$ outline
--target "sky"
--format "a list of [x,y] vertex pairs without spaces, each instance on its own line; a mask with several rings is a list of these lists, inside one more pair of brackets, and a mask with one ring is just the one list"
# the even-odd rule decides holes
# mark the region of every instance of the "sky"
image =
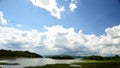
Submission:
[[120,55],[120,0],[0,0],[0,49],[22,50],[26,50],[37,53],[43,55],[55,55],[64,54],[80,56],[91,55],[111,56],[116,55]]

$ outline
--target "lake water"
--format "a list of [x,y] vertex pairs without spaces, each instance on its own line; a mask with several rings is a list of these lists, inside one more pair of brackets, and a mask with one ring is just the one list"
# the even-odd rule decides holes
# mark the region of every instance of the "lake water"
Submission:
[[72,62],[80,62],[81,60],[81,59],[67,60],[59,60],[47,58],[20,58],[16,59],[12,59],[4,60],[0,60],[0,62],[14,63],[19,63],[19,65],[0,65],[0,67],[5,68],[22,68],[28,66],[42,66],[47,64],[51,64],[62,63],[67,63],[68,64]]

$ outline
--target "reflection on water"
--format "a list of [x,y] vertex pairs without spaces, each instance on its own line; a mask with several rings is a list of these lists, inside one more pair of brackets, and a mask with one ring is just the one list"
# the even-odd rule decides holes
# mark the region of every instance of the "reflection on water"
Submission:
[[0,62],[4,62],[13,63],[18,63],[21,65],[0,65],[0,67],[5,68],[22,68],[28,66],[40,66],[48,64],[52,64],[61,63],[67,63],[68,64],[72,62],[76,62],[81,61],[79,59],[71,60],[58,60],[46,58],[17,58],[19,59],[16,59],[12,60],[14,59],[10,60],[0,60]]

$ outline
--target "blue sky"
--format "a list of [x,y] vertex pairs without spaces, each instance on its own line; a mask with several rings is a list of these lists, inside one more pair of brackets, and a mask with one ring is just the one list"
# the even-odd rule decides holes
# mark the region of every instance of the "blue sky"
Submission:
[[[87,35],[94,35],[98,38],[105,34],[109,34],[109,29],[108,28],[111,28],[112,31],[115,25],[116,26],[119,28],[120,20],[120,1],[118,0],[43,0],[45,1],[39,0],[0,0],[0,10],[2,13],[1,17],[0,18],[0,23],[1,21],[0,27],[11,28],[15,28],[13,29],[24,31],[29,31],[36,30],[39,32],[43,32],[50,31],[55,28],[54,27],[62,29],[68,29],[73,28],[73,32],[77,33],[81,31],[79,30],[82,30],[82,34]],[[5,21],[6,19],[6,24],[3,24],[2,19],[3,17]],[[48,29],[52,28],[51,29],[51,30]],[[71,3],[71,8],[70,6]],[[108,31],[106,30],[108,29]],[[119,38],[118,39],[119,41]]]
[[45,9],[34,6],[33,5],[29,0],[11,0],[9,1],[5,0],[1,0],[0,3],[0,10],[4,12],[4,17],[8,20],[8,24],[5,26],[10,26],[15,27],[15,25],[19,23],[19,24],[23,25],[24,28],[20,28],[23,29],[37,29],[41,30],[45,24],[45,26],[48,26],[57,25],[61,25],[67,28],[72,27],[74,27],[76,32],[80,30],[81,29],[83,29],[85,34],[89,33],[90,34],[91,32],[97,35],[100,35],[104,33],[104,29],[110,27],[114,26],[119,24],[120,20],[120,3],[116,0],[83,0],[78,1],[77,6],[77,7],[74,12],[71,12],[69,8],[69,4],[70,2],[69,0],[66,2],[63,0],[57,1],[59,6],[65,6],[65,11],[63,12],[61,12],[61,19],[57,19],[57,18],[50,15],[50,12],[46,11]]

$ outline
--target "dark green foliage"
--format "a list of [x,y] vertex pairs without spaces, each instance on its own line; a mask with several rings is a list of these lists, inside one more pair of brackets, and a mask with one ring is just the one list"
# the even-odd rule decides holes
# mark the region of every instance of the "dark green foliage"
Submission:
[[104,57],[104,60],[120,60],[120,57],[117,55],[116,55],[112,57]]
[[112,57],[108,57],[96,56],[89,56],[82,58],[85,60],[120,60],[120,57],[117,55],[116,55]]
[[74,57],[67,55],[59,55],[57,56],[49,56],[46,58],[58,59],[74,59]]
[[100,56],[88,56],[86,57],[82,58],[85,60],[104,60],[104,58]]
[[0,58],[20,58],[24,57],[29,58],[39,58],[40,57],[41,59],[42,56],[35,53],[32,53],[28,51],[17,51],[5,50],[1,49],[3,50],[0,50]]

